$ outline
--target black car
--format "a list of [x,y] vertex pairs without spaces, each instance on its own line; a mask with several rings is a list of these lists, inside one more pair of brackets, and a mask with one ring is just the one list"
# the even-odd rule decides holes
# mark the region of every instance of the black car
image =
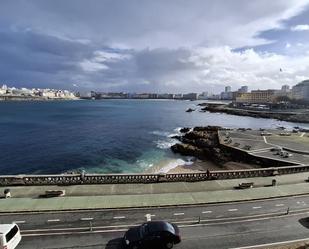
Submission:
[[180,243],[181,239],[178,227],[174,224],[169,223],[164,221],[152,221],[144,223],[140,226],[131,228],[125,233],[124,237],[124,241],[126,248],[134,249],[143,248],[165,248],[170,249],[176,244]]

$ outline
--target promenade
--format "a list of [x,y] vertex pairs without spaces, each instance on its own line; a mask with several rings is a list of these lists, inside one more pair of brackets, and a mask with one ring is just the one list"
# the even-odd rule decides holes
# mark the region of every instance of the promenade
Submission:
[[[186,205],[228,202],[253,200],[298,195],[309,194],[309,183],[305,181],[308,179],[309,173],[299,173],[297,174],[267,177],[225,180],[220,180],[193,182],[160,183],[146,184],[113,184],[91,185],[51,186],[26,186],[10,187],[12,198],[8,199],[0,199],[0,212],[46,211],[76,210],[97,209],[122,208]],[[65,189],[67,195],[63,197],[46,198],[40,197],[47,190]],[[234,187],[243,182],[254,182],[254,188],[241,190]],[[271,186],[272,179],[276,179],[277,185]],[[3,193],[5,187],[0,187],[0,193]]]

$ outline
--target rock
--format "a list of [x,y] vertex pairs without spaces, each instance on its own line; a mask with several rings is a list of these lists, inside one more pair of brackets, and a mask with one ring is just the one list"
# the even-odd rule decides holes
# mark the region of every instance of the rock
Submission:
[[175,136],[171,136],[172,139],[176,139],[180,141],[182,140],[182,136],[176,135]]
[[195,142],[196,146],[198,146],[200,148],[212,148],[214,145],[213,141],[212,141],[208,139],[207,139],[199,138],[201,139],[197,139]]
[[185,111],[187,112],[191,112],[195,111],[195,109],[189,108]]
[[182,128],[180,130],[181,133],[186,133],[190,131],[190,128],[186,127]]
[[217,126],[207,126],[205,127],[194,127],[193,131],[208,131],[206,132],[210,131],[214,131],[216,132],[222,128],[223,127]]
[[174,153],[178,153],[185,156],[193,156],[201,159],[205,158],[205,154],[203,150],[196,147],[192,145],[186,144],[176,144],[172,146],[171,147],[171,148]]

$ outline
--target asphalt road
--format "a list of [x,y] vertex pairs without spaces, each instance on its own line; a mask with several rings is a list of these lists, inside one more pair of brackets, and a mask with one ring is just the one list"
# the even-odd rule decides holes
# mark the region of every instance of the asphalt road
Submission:
[[142,223],[146,221],[146,215],[150,214],[154,220],[185,221],[209,220],[230,218],[233,217],[242,217],[247,216],[281,214],[286,213],[289,208],[290,212],[309,208],[309,196],[300,196],[298,197],[292,197],[257,201],[247,202],[238,202],[226,204],[211,205],[191,206],[175,207],[130,209],[87,211],[58,212],[7,214],[0,214],[0,223],[10,223],[14,222],[18,223],[22,230],[39,229],[43,229],[75,227],[81,227],[88,226],[91,220],[93,226],[101,226],[125,224],[133,225]]
[[306,218],[309,214],[309,196],[299,196],[286,198],[215,205],[188,206],[180,207],[107,210],[41,213],[0,214],[0,223],[17,222],[22,230],[23,238],[19,248],[94,248],[119,248],[119,240],[128,228],[146,221],[146,215],[150,214],[152,220],[166,220],[176,223],[180,226],[183,242],[174,248],[227,248],[252,245],[305,238],[309,237],[309,232]]
[[[308,237],[309,231],[309,222],[306,218],[308,214],[300,215],[288,215],[284,217],[276,218],[271,218],[256,220],[245,220],[238,222],[226,222],[208,225],[202,225],[180,226],[180,230],[182,235],[182,240],[181,244],[175,246],[175,249],[202,249],[231,248],[249,246],[260,244],[280,241],[293,240],[300,238],[304,238]],[[53,248],[64,249],[82,248],[101,249],[119,249],[123,248],[120,242],[124,232],[120,229],[113,232],[104,232],[96,233],[96,232],[80,234],[64,235],[52,235],[24,237],[18,249],[49,249]]]

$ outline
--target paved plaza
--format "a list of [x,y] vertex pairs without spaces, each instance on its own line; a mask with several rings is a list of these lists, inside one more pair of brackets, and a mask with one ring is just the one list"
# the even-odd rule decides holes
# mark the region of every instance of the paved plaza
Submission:
[[[258,157],[267,158],[278,161],[282,164],[309,165],[309,133],[303,132],[299,132],[295,133],[282,130],[255,130],[237,129],[239,130],[220,131],[219,134],[221,144],[230,147]],[[278,149],[279,149],[288,156],[279,155]]]

